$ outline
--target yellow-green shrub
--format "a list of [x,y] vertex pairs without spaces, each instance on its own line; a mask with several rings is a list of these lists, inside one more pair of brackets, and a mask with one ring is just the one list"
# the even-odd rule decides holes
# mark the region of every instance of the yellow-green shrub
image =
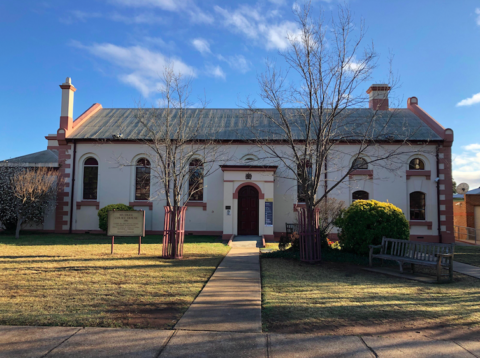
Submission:
[[380,245],[383,235],[389,238],[409,240],[409,224],[402,210],[392,204],[381,202],[374,200],[357,200],[350,205],[347,209],[343,211],[339,218],[335,221],[335,225],[340,229],[339,236],[339,240],[343,250],[363,255],[369,254],[369,245]]

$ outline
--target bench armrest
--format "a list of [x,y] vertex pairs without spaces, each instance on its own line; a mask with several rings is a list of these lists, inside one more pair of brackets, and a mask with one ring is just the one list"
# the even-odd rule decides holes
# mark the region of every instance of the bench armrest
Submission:
[[371,249],[380,248],[383,246],[381,245],[369,245],[370,250]]

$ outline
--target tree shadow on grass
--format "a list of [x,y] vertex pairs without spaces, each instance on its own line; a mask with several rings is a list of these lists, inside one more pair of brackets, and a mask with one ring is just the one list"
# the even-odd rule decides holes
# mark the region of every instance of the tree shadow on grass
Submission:
[[419,326],[423,329],[438,329],[445,326],[479,329],[480,307],[480,280],[458,274],[454,275],[456,282],[448,285],[433,285],[362,271],[360,267],[348,264],[328,263],[313,266],[290,260],[266,260],[262,265],[262,272],[264,292],[262,316],[269,331],[303,333],[307,331],[325,334],[364,334],[368,332],[379,334],[406,331]]
[[[104,234],[29,234],[24,234],[18,240],[12,235],[0,233],[0,244],[20,246],[67,245],[93,245],[111,242],[111,237]],[[185,236],[184,240],[185,244],[219,243],[223,242],[219,236]],[[163,239],[163,235],[148,235],[142,238],[142,244],[148,245],[151,244],[162,244]],[[122,244],[138,244],[138,237],[115,237],[115,243]]]
[[[118,256],[111,256],[108,254],[104,254],[100,253],[100,255],[109,255],[107,256],[100,256],[91,258],[60,256],[53,255],[51,256],[47,255],[17,256],[0,256],[0,264],[2,259],[11,260],[16,264],[40,264],[45,263],[52,264],[66,262],[90,262],[101,261],[105,262],[118,261],[150,261],[154,260],[162,264],[162,266],[186,266],[195,265],[191,263],[206,260],[217,260],[223,258],[223,254],[196,253],[191,255],[186,254],[182,260],[166,259],[156,255],[147,255],[125,256],[126,257]],[[50,257],[53,259],[38,260],[35,258],[46,258]],[[2,263],[9,263],[7,260]],[[28,258],[32,258],[29,261]]]

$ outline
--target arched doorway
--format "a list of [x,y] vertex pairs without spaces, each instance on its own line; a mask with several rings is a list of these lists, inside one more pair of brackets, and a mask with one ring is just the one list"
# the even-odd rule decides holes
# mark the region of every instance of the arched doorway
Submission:
[[238,193],[238,235],[259,235],[259,193],[257,189],[252,186],[248,185],[241,188]]

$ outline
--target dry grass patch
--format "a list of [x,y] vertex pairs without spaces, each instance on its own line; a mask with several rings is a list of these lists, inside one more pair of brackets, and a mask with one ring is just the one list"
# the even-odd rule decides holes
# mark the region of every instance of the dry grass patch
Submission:
[[384,334],[422,329],[461,328],[480,328],[480,280],[457,274],[454,275],[455,282],[448,284],[427,284],[364,271],[358,266],[345,263],[324,262],[320,265],[308,265],[298,261],[279,258],[262,259],[263,310],[262,314],[265,329],[274,332],[292,332],[301,333],[314,332],[322,334]]
[[147,237],[142,247],[142,255],[138,256],[136,239],[117,239],[114,255],[110,255],[110,247],[108,239],[91,235],[27,235],[17,241],[3,234],[0,238],[0,324],[15,325],[43,325],[113,327],[171,328],[192,302],[228,251],[228,247],[212,238],[186,239],[184,260],[161,260],[161,237]]

